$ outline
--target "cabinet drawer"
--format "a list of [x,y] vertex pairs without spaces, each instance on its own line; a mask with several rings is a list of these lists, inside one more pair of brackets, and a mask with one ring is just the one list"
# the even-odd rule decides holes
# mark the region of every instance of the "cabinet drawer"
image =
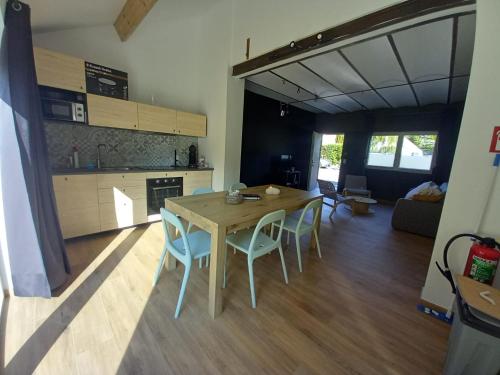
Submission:
[[137,129],[137,103],[130,101],[123,100],[101,96],[91,94],[87,94],[87,103],[88,109],[89,125],[94,125],[108,127],[131,129]]
[[100,228],[99,217],[99,210],[97,205],[88,207],[75,209],[68,211],[64,211],[58,210],[59,220],[62,232],[64,238],[70,238],[99,232]]
[[121,189],[123,187],[126,174],[113,173],[115,174],[98,174],[97,177],[97,185],[98,189],[115,188]]
[[176,121],[176,110],[160,107],[139,103],[138,106],[138,126],[140,130],[168,133],[175,133]]
[[124,187],[141,187],[146,188],[146,173],[128,173],[124,175],[123,184]]
[[134,199],[121,202],[122,201],[118,201],[110,203],[103,203],[99,205],[100,228],[102,231],[126,227],[147,222],[147,212],[146,199]]
[[98,190],[99,204],[119,202],[123,202],[136,199],[146,199],[146,188],[144,183],[144,186],[137,186],[117,188],[116,187],[112,188],[100,189]]
[[92,207],[97,205],[97,181],[95,175],[68,175],[66,176],[53,176],[53,183],[58,209],[62,212],[64,212],[79,208]]
[[34,47],[34,54],[35,66],[38,84],[41,85],[85,93],[86,91],[85,71],[84,60],[45,49]]

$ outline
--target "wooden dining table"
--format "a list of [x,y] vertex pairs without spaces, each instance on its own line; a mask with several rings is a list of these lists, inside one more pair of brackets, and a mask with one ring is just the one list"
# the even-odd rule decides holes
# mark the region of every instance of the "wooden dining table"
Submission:
[[[311,201],[317,199],[323,199],[323,195],[318,192],[301,190],[282,186],[277,186],[281,191],[279,195],[268,195],[264,192],[269,185],[246,188],[241,190],[242,193],[260,194],[261,199],[253,201],[246,200],[239,204],[227,204],[225,197],[227,192],[220,192],[171,198],[165,200],[166,209],[205,231],[211,234],[211,258],[209,276],[209,296],[208,307],[210,316],[215,319],[223,310],[222,288],[224,263],[226,248],[226,234],[253,226],[265,215],[271,212],[282,209],[286,210],[287,214],[305,207]],[[167,254],[165,265],[168,271],[176,268],[175,258]],[[321,211],[318,220],[314,224],[317,228],[319,234]],[[311,249],[316,247],[315,241],[311,240]]]

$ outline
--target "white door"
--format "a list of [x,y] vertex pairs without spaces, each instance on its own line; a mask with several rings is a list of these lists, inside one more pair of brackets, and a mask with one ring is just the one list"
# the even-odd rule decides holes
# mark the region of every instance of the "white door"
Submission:
[[317,180],[320,163],[320,155],[322,140],[322,134],[313,131],[312,139],[312,143],[310,161],[309,175],[308,184],[308,191],[313,190],[317,185]]

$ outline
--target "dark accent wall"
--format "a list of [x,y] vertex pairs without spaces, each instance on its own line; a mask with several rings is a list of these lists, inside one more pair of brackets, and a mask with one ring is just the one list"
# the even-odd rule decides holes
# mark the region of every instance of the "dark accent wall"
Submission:
[[[425,181],[431,180],[440,183],[448,181],[456,145],[464,105],[433,105],[420,108],[407,108],[370,111],[333,115],[321,114],[316,116],[316,131],[323,133],[345,133],[345,140],[343,156],[344,162],[341,172],[339,184],[339,190],[343,189],[343,184],[346,174],[358,174],[367,176],[368,186],[374,197],[386,200],[394,201],[403,196],[412,188]],[[410,131],[438,131],[439,135],[436,165],[432,173],[417,173],[365,168],[368,143],[373,132],[392,132]]]
[[[307,184],[312,137],[315,121],[315,114],[290,106],[288,115],[280,118],[280,102],[245,90],[240,180],[249,186],[268,184],[284,184],[284,176],[283,171],[292,165],[298,170],[302,171],[301,188],[306,190]],[[290,163],[280,160],[282,154],[292,155],[293,159]]]

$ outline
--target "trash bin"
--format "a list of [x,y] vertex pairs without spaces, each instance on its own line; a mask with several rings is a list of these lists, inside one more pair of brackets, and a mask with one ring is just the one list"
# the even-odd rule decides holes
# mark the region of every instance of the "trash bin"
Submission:
[[443,373],[447,375],[466,375],[470,374],[495,375],[500,374],[500,320],[495,318],[480,311],[469,305],[462,296],[458,288],[454,308],[455,313],[449,338],[448,350],[445,367]]

